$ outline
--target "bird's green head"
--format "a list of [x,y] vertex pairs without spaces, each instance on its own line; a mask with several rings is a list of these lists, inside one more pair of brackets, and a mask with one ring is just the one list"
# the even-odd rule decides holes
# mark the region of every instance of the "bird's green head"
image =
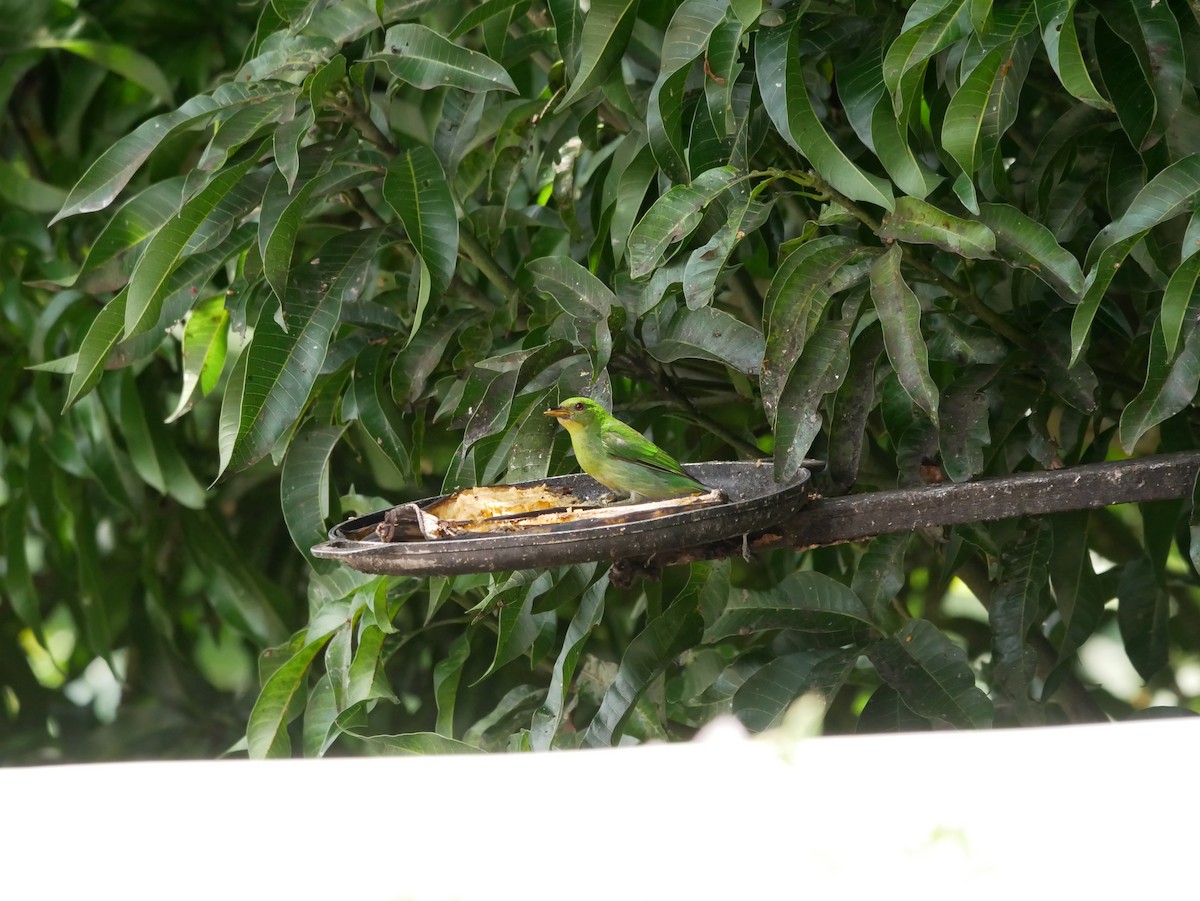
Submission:
[[545,411],[545,415],[558,419],[561,424],[569,429],[573,427],[580,427],[585,429],[592,425],[603,421],[608,415],[602,406],[589,398],[581,397],[573,397],[562,401],[558,407],[554,407]]

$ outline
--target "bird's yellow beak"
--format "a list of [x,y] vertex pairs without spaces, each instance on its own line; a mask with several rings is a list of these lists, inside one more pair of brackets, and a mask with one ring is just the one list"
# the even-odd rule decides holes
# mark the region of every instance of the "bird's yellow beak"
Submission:
[[571,415],[569,410],[559,407],[544,410],[544,415],[556,418],[561,420],[567,418]]

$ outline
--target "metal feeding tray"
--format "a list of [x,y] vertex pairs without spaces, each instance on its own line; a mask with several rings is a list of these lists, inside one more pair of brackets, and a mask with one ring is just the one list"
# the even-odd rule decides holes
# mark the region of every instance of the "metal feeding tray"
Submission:
[[466,521],[446,521],[442,516],[462,493],[425,499],[350,519],[331,528],[328,541],[312,547],[313,555],[338,561],[366,573],[431,576],[537,568],[592,561],[612,561],[685,548],[763,530],[797,513],[808,501],[809,470],[802,468],[795,480],[783,486],[774,481],[771,461],[686,463],[683,468],[715,492],[693,498],[637,504],[611,503],[611,492],[585,474],[559,476],[495,489],[499,491],[522,490],[563,498],[560,507],[544,500],[538,508]]

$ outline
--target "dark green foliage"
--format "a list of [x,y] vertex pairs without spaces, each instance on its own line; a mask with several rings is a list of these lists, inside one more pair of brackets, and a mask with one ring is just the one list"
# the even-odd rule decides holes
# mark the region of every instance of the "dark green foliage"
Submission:
[[[530,479],[572,469],[564,437],[540,412],[563,397],[588,392],[687,461],[772,455],[777,476],[792,477],[806,455],[831,456],[826,491],[967,479],[1197,446],[1200,105],[1193,82],[1200,25],[1186,3],[952,0],[771,5],[752,0],[435,3],[424,0],[174,4],[137,0],[88,5],[0,0],[0,200],[0,548],[0,760],[214,755],[237,746],[256,756],[543,748],[686,736],[722,712],[766,729],[808,690],[824,697],[830,732],[1057,721],[1159,703],[1193,706],[1200,651],[1194,512],[1177,502],[881,538],[871,544],[667,569],[661,581],[614,588],[603,566],[429,580],[366,577],[306,555],[333,520],[458,486]],[[1084,649],[1120,645],[1147,687],[1091,669]]]

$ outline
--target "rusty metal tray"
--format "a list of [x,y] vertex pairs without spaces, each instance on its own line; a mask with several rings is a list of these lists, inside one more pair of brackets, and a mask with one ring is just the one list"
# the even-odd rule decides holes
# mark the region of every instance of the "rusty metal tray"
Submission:
[[[329,540],[311,548],[315,556],[336,560],[366,573],[430,576],[537,568],[592,561],[613,561],[679,549],[764,530],[796,513],[807,503],[809,470],[801,469],[795,481],[783,486],[774,481],[771,461],[688,463],[683,467],[706,485],[724,492],[727,502],[687,508],[675,512],[660,509],[641,514],[632,507],[628,518],[589,524],[586,520],[562,526],[519,532],[472,534],[458,537],[384,542],[372,532],[389,511],[383,510],[343,521],[329,531]],[[527,482],[520,485],[569,488],[576,497],[596,500],[608,494],[608,490],[583,473]],[[421,508],[433,505],[447,496],[414,502]]]

